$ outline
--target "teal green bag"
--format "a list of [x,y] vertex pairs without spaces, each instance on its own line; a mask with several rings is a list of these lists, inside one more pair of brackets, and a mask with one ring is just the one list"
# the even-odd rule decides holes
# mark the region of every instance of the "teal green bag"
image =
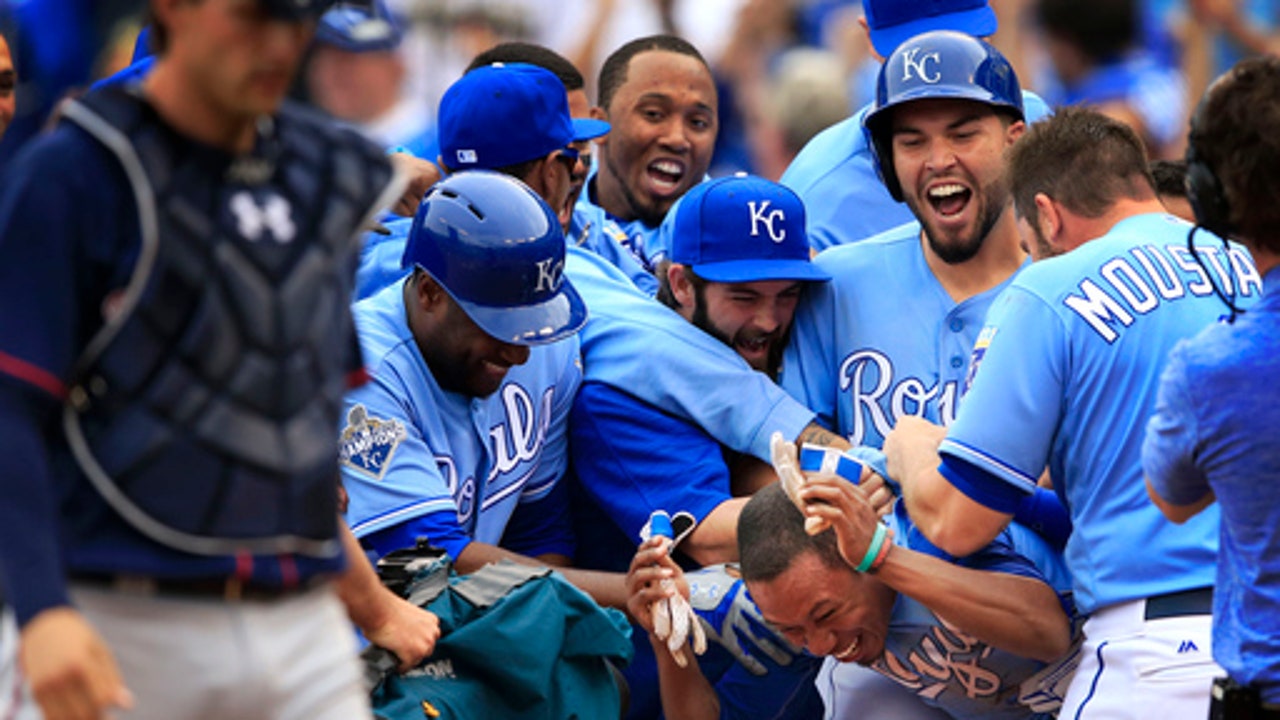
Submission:
[[404,676],[394,672],[395,661],[385,651],[370,649],[364,656],[378,681],[371,694],[375,714],[387,720],[491,720],[501,718],[606,720],[620,717],[622,698],[609,663],[624,665],[631,660],[630,624],[622,612],[598,606],[591,598],[549,569],[502,561],[465,577],[452,573],[444,559],[418,572],[406,593],[412,603],[424,606],[439,616],[442,634],[431,657]]

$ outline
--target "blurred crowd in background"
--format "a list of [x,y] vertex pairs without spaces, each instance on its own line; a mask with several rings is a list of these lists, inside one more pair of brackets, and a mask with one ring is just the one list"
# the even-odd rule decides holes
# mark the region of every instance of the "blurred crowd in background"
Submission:
[[[685,36],[712,62],[721,94],[721,125],[711,176],[744,170],[776,180],[808,139],[870,100],[877,66],[861,26],[862,3],[850,0],[384,0],[394,26],[387,36],[355,47],[318,38],[294,94],[376,135],[415,129],[418,136],[430,138],[440,96],[476,54],[505,40],[524,40],[548,46],[572,60],[586,76],[588,93],[594,101],[596,72],[607,53],[631,38],[662,32]],[[1155,158],[1177,158],[1184,152],[1186,120],[1207,83],[1245,54],[1280,51],[1280,0],[991,0],[1001,23],[993,41],[1012,61],[1025,87],[1039,93],[1051,106],[1087,102],[1135,127]],[[18,108],[0,147],[0,164],[40,129],[59,100],[128,65],[145,18],[145,0],[0,0],[0,31],[11,47],[17,74]],[[412,149],[421,154],[432,152],[430,142]]]

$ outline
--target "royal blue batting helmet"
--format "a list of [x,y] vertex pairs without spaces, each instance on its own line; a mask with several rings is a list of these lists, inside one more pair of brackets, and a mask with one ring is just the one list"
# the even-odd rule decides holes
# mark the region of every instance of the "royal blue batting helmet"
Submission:
[[547,203],[518,179],[492,171],[465,171],[447,177],[429,190],[417,210],[402,259],[402,268],[420,267],[434,278],[478,326],[495,338],[512,344],[533,345],[549,343],[576,333],[586,321],[586,306],[564,274],[565,239],[558,219]]
[[923,99],[947,98],[971,100],[992,106],[1021,120],[1025,118],[1021,89],[1011,64],[995,47],[973,36],[949,30],[941,30],[920,34],[902,43],[883,64],[878,75],[875,103],[864,119],[863,124],[881,178],[894,200],[903,201],[902,189],[893,166],[891,121],[893,108],[906,103]]

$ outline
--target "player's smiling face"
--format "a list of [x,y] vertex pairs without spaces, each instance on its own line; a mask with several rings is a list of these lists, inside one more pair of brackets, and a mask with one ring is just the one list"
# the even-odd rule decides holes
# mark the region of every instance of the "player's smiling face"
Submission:
[[685,274],[685,266],[673,265],[667,276],[679,305],[678,311],[699,328],[733,348],[750,366],[772,376],[776,374],[803,287],[801,282],[786,280],[743,283],[693,282]]
[[893,605],[897,594],[873,578],[857,573],[850,568],[831,568],[823,564],[815,551],[805,551],[795,558],[790,567],[771,581],[749,581],[748,588],[763,617],[791,642],[818,656],[829,655],[842,662],[872,663],[883,654]]
[[[530,354],[529,347],[505,343],[491,336],[478,326],[426,273],[419,271],[410,279],[406,293],[406,302],[417,300],[422,311],[411,309],[410,325],[420,350],[433,376],[443,389],[470,397],[487,397],[499,389],[511,367],[526,363]],[[424,298],[423,293],[431,294],[431,298]]]
[[612,125],[610,132],[599,141],[600,167],[597,178],[597,201],[610,213],[625,220],[639,219],[652,226],[659,224],[675,200],[703,178],[709,166],[717,131],[717,94],[709,71],[694,57],[666,50],[650,50],[635,55],[629,63],[626,79],[614,93],[605,117]]
[[924,99],[904,104],[894,110],[891,127],[894,168],[906,202],[923,227],[931,248],[943,261],[954,264],[966,261],[976,255],[986,237],[1009,206],[1010,196],[1005,177],[1004,150],[1021,135],[1025,126],[1021,121],[1010,122],[987,105],[973,101],[948,99]]

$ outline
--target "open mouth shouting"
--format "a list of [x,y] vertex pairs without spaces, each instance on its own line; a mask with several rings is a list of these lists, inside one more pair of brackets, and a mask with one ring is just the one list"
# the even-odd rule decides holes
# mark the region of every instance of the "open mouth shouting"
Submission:
[[944,222],[962,220],[963,213],[969,206],[973,196],[973,191],[961,183],[949,180],[934,184],[927,188],[925,196],[934,213]]
[[684,163],[673,159],[659,159],[650,163],[645,170],[650,190],[653,194],[664,197],[674,195],[680,190],[682,182],[688,170]]

